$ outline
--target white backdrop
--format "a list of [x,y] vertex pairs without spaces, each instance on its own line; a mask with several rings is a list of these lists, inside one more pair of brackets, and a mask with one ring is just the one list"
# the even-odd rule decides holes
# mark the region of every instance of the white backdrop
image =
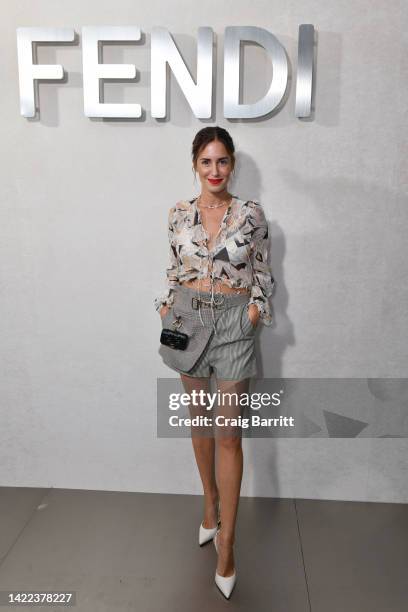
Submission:
[[[1,128],[0,311],[1,485],[187,493],[202,492],[190,440],[156,439],[156,380],[176,375],[163,364],[157,351],[161,325],[152,300],[163,287],[168,254],[166,212],[177,200],[198,195],[200,184],[193,179],[190,152],[193,135],[204,126],[218,124],[229,130],[237,146],[237,171],[230,192],[262,202],[272,233],[271,263],[277,286],[273,301],[276,326],[261,329],[258,351],[263,377],[405,377],[407,370],[407,135],[407,11],[403,1],[371,0],[317,1],[199,2],[153,0],[147,4],[124,0],[78,3],[4,0],[0,25]],[[328,439],[262,440],[244,440],[245,468],[242,495],[408,502],[406,439]],[[292,72],[287,103],[275,116],[253,122],[223,119],[223,31],[227,25],[256,25],[271,30],[287,50]],[[218,55],[213,119],[196,120],[173,76],[167,120],[155,120],[150,117],[150,30],[157,25],[168,27],[194,76],[197,28],[206,25],[215,29]],[[142,120],[92,120],[83,115],[81,26],[96,25],[140,25],[145,44],[103,45],[105,63],[134,63],[141,73],[138,82],[105,84],[105,102],[139,102],[144,110]],[[15,28],[21,26],[73,27],[79,35],[79,45],[39,46],[38,63],[62,64],[69,75],[66,83],[40,83],[40,119],[30,121],[20,116]],[[302,121],[294,117],[298,25],[312,22],[318,33],[314,120]],[[245,47],[243,101],[247,104],[263,96],[271,79],[271,65],[260,47],[248,43]]]

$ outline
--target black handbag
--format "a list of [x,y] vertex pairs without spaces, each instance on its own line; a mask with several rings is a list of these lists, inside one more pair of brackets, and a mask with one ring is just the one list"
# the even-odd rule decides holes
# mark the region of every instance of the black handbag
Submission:
[[[160,340],[161,344],[165,345],[177,350],[184,350],[187,348],[189,337],[186,333],[182,332],[177,329],[163,328],[161,332]],[[176,314],[176,318],[172,324],[174,328],[179,327],[183,324],[180,319]]]
[[180,331],[167,328],[163,328],[161,332],[160,340],[161,344],[165,345],[178,350],[185,350],[187,347],[189,339],[188,335]]

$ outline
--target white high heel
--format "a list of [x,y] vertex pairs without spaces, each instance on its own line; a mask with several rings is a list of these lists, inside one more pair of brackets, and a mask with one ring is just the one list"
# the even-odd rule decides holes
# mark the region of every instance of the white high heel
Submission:
[[217,508],[218,515],[217,518],[217,525],[213,528],[205,528],[202,523],[200,524],[199,533],[199,544],[200,546],[213,539],[217,531],[220,520],[219,519],[219,503],[218,501]]
[[[236,583],[236,572],[234,568],[234,572],[231,576],[225,577],[218,574],[216,570],[215,575],[215,582],[217,586],[223,594],[228,600]],[[218,532],[218,528],[214,538],[214,544],[218,555],[217,538]]]

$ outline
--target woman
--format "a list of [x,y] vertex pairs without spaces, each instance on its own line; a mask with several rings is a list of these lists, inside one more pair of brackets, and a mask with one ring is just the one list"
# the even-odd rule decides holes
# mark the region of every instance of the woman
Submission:
[[[155,307],[160,313],[163,327],[184,332],[188,337],[187,347],[183,350],[161,344],[159,351],[167,365],[180,373],[184,391],[203,390],[210,393],[210,375],[214,371],[220,393],[236,394],[218,408],[218,415],[240,416],[242,408],[238,399],[242,393],[248,393],[250,378],[257,373],[254,349],[254,337],[260,321],[266,325],[273,324],[268,299],[272,292],[274,280],[267,262],[268,228],[263,209],[258,202],[242,200],[230,194],[227,187],[235,165],[235,148],[230,134],[222,127],[205,127],[197,133],[192,144],[193,170],[199,173],[202,193],[191,201],[179,201],[169,212],[170,265],[167,269],[167,291],[155,299]],[[215,582],[228,599],[236,582],[233,550],[235,527],[243,469],[243,462],[240,427],[222,427],[214,439],[212,430],[196,427],[192,429],[192,442],[204,492],[204,519],[199,528],[199,545],[214,539],[218,557]],[[209,414],[204,405],[197,407],[190,406],[190,415]],[[215,449],[217,449],[217,467],[215,471]]]

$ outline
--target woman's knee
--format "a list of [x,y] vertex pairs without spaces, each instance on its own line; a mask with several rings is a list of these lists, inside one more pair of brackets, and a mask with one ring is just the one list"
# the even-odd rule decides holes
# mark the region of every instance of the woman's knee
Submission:
[[218,447],[222,450],[229,451],[236,451],[242,449],[242,437],[239,433],[231,431],[229,432],[227,431],[216,437],[216,443]]

